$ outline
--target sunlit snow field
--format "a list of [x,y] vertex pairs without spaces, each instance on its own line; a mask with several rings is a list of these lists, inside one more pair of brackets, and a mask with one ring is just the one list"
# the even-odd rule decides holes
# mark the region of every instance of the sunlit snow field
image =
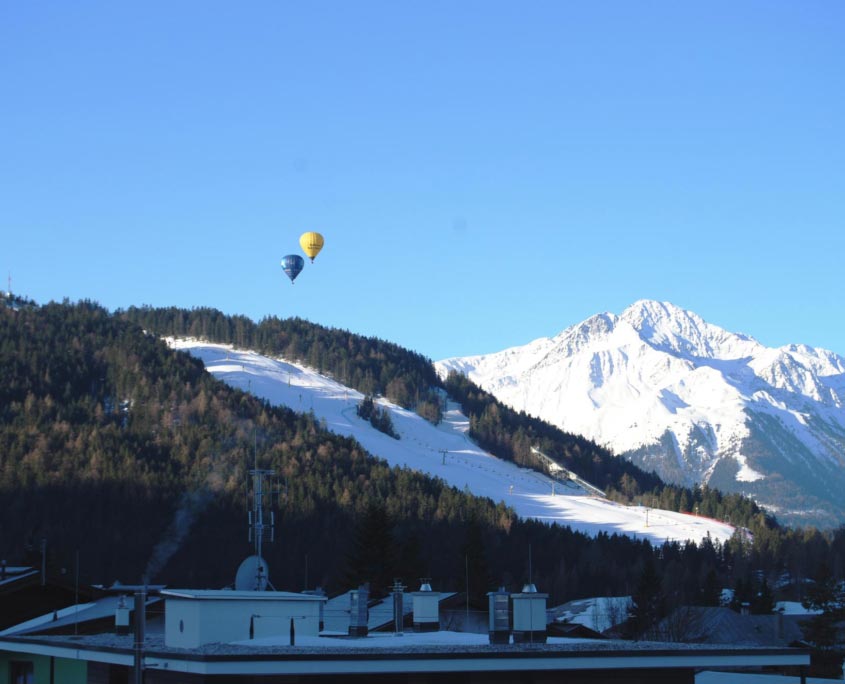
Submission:
[[510,505],[519,516],[563,524],[591,535],[601,532],[624,534],[660,543],[669,540],[701,540],[706,536],[723,541],[732,535],[734,528],[724,523],[696,516],[634,506],[625,506],[587,495],[582,489],[553,482],[548,476],[496,458],[476,446],[468,436],[469,421],[452,401],[440,425],[435,426],[413,413],[381,399],[380,405],[390,410],[394,428],[401,438],[397,440],[381,433],[356,415],[356,406],[363,398],[362,394],[300,365],[221,345],[182,339],[168,339],[169,344],[202,360],[209,372],[231,386],[247,391],[276,405],[283,405],[297,411],[312,411],[333,432],[354,438],[369,452],[395,466],[405,467],[438,477],[454,487]]

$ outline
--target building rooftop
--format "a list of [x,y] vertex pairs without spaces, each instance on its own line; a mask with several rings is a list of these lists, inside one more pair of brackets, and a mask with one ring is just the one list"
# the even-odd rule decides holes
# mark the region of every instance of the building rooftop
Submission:
[[[446,631],[391,633],[372,633],[365,637],[350,637],[336,631],[323,631],[319,636],[293,635],[293,645],[286,620],[278,633],[252,639],[207,643],[191,648],[168,646],[163,633],[146,633],[142,654],[145,671],[179,672],[185,682],[246,682],[255,677],[295,678],[307,675],[346,677],[384,675],[384,682],[398,676],[424,675],[429,682],[458,673],[536,673],[589,672],[597,671],[623,673],[635,668],[645,682],[666,672],[690,673],[697,669],[807,666],[809,659],[808,651],[785,648],[755,648],[735,645],[660,643],[558,638],[550,637],[545,643],[491,644],[488,634]],[[99,663],[131,670],[135,659],[134,636],[105,633],[76,635],[41,634],[0,637],[0,650],[20,656],[37,655]],[[245,592],[172,590],[162,594],[193,599],[232,599]],[[265,593],[268,599],[286,592],[246,592],[253,601]],[[293,595],[284,599],[318,599],[322,597]]]
[[168,598],[176,598],[202,600],[240,600],[263,601],[313,601],[326,600],[325,597],[292,592],[276,591],[221,590],[168,589],[167,589],[160,592],[161,596]]

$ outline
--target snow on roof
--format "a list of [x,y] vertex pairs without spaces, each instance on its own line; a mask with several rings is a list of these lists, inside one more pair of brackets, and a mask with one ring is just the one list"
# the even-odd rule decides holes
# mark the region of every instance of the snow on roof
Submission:
[[619,597],[599,597],[579,599],[567,602],[548,611],[555,621],[570,624],[579,624],[599,632],[603,632],[610,628],[622,623],[627,619],[631,599],[628,595]]
[[813,610],[805,608],[800,602],[794,601],[780,601],[776,603],[775,610],[776,612],[783,609],[784,615],[817,615],[823,612],[820,610]]
[[326,601],[325,597],[309,594],[279,591],[251,591],[229,590],[204,590],[182,589],[168,589],[160,592],[161,596],[168,598],[175,598],[205,600],[242,600],[275,601],[283,600],[288,601]]
[[[257,674],[336,675],[339,671],[351,674],[418,672],[458,672],[536,670],[538,658],[542,659],[543,669],[580,670],[608,669],[622,672],[634,668],[686,668],[753,667],[763,665],[797,666],[809,664],[809,652],[798,649],[749,648],[745,646],[671,643],[660,642],[551,638],[545,643],[521,644],[490,644],[486,634],[445,632],[406,633],[402,636],[379,632],[362,638],[312,637],[299,636],[291,646],[288,636],[207,644],[195,649],[184,649],[165,646],[164,635],[149,635],[146,642],[147,666],[220,675]],[[19,652],[53,654],[58,649],[71,648],[79,659],[102,662],[117,658],[130,665],[133,652],[133,636],[108,634],[69,636],[11,637],[0,641],[0,648]]]
[[805,681],[809,684],[830,684],[831,680],[827,679],[812,677],[801,679],[795,676],[788,676],[764,674],[746,673],[733,671],[728,672],[703,671],[695,674],[695,684],[795,684],[796,680]]
[[[456,632],[447,631],[425,632],[416,633],[408,631],[400,635],[388,632],[376,632],[361,638],[353,638],[341,636],[296,637],[296,645],[302,647],[312,647],[338,649],[388,649],[439,646],[489,646],[489,637],[487,633]],[[260,647],[289,646],[289,635],[280,635],[266,638],[233,642],[234,645]],[[547,639],[547,644],[597,643],[596,640],[559,638],[553,637]]]
[[[0,636],[20,635],[82,623],[116,616],[115,612],[122,599],[130,610],[134,610],[133,600],[131,596],[106,596],[93,602],[69,606],[65,608],[45,614],[1,631]],[[160,598],[153,596],[148,596],[146,606],[160,602]]]
[[6,566],[5,571],[6,575],[5,579],[0,579],[0,586],[7,585],[18,581],[24,578],[35,576],[40,572],[36,569],[28,566]]
[[[324,611],[324,632],[333,632],[339,634],[347,634],[350,622],[351,590],[327,600]],[[393,597],[389,596],[374,603],[368,607],[368,629],[373,630],[393,622]],[[403,615],[410,615],[413,611],[413,592],[404,592],[403,605]],[[433,592],[439,594],[439,600],[443,601],[454,596],[455,592]]]
[[449,402],[441,423],[436,426],[417,415],[382,399],[377,402],[390,413],[396,431],[401,438],[396,440],[376,430],[367,422],[357,417],[355,408],[363,398],[362,394],[301,365],[224,345],[168,338],[171,347],[187,351],[203,361],[207,371],[231,386],[247,391],[276,405],[283,405],[300,412],[311,411],[333,432],[354,438],[369,452],[395,466],[405,467],[443,479],[448,485],[497,501],[503,501],[521,517],[566,525],[586,534],[615,533],[649,540],[653,543],[691,540],[699,542],[706,537],[725,542],[732,536],[735,528],[722,522],[693,515],[620,504],[591,496],[575,484],[564,485],[543,474],[497,458],[479,448],[469,437],[469,421],[454,402]]
[[[31,632],[50,625],[70,616],[73,620],[70,622],[75,622],[80,615],[84,615],[84,620],[91,619],[91,614],[88,612],[95,608],[98,604],[97,602],[70,606],[65,608],[42,615],[19,624],[0,631],[0,636],[6,636]],[[110,609],[114,612],[114,606]]]

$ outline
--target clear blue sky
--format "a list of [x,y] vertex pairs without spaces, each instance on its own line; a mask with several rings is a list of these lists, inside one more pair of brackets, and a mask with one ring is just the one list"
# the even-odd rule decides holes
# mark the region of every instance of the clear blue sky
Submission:
[[[670,301],[726,328],[751,334],[769,346],[799,341],[845,354],[845,80],[845,4],[839,0],[687,2],[475,1],[192,2],[4,2],[0,7],[0,249],[1,285],[38,301],[91,298],[112,309],[138,305],[210,306],[254,318],[295,315],[400,343],[436,359],[498,350],[555,333],[597,312],[621,310],[642,297]],[[291,287],[278,264],[307,229],[325,234],[325,250]]]

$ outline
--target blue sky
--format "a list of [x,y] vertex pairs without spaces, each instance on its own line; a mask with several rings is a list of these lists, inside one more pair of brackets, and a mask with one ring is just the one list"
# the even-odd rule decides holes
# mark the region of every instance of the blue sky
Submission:
[[[10,2],[0,9],[0,276],[12,275],[12,290],[39,301],[92,298],[110,309],[139,305],[211,306],[254,318],[296,316],[401,343],[435,359],[498,350],[557,332],[597,312],[621,310],[642,297],[670,301],[728,329],[748,333],[770,346],[801,342],[845,353],[842,262],[845,249],[845,4],[836,0],[717,2],[420,1],[416,2]],[[298,235],[308,229],[324,233],[327,247],[291,287],[278,264],[285,254],[299,252]]]

